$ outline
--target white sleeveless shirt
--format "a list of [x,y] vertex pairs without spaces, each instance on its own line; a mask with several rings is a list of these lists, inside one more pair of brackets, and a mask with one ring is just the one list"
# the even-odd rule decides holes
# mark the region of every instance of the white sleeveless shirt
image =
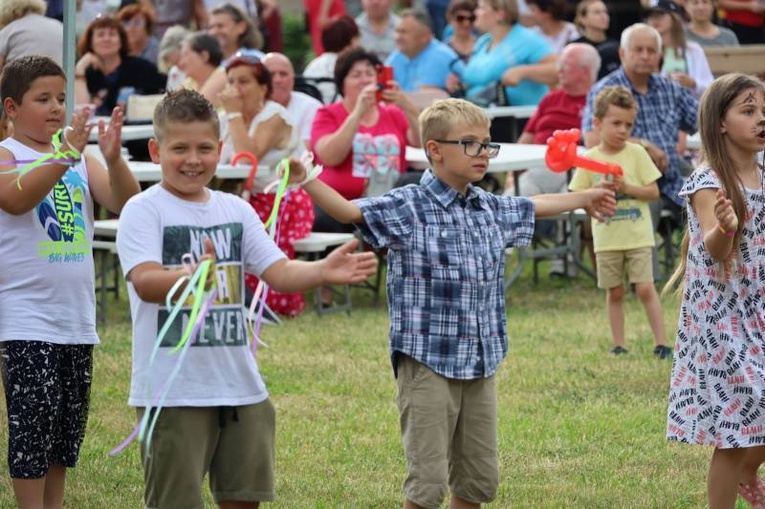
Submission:
[[[89,188],[86,165],[84,159],[70,168],[42,201],[30,211],[20,215],[12,215],[0,209],[0,341],[22,340],[29,341],[43,341],[59,344],[95,344],[99,342],[95,326],[95,291],[94,266],[91,246],[93,237],[93,203]],[[10,151],[16,159],[36,159],[46,155],[32,149],[9,137],[0,143],[2,147]],[[46,171],[44,167],[31,171]]]

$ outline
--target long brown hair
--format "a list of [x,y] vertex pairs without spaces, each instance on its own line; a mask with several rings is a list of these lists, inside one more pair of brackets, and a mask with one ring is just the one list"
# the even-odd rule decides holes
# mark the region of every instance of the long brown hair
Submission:
[[[732,204],[735,214],[740,219],[733,241],[734,251],[738,251],[743,227],[747,213],[747,206],[745,196],[742,190],[743,183],[732,160],[726,152],[724,138],[721,128],[721,123],[731,106],[735,98],[748,89],[764,89],[765,85],[753,76],[737,73],[730,73],[722,76],[714,81],[703,94],[698,112],[698,124],[701,142],[701,163],[713,169]],[[689,246],[689,231],[686,223],[681,248],[680,263],[664,287],[663,294],[679,283],[685,273]],[[682,293],[682,284],[677,290]]]

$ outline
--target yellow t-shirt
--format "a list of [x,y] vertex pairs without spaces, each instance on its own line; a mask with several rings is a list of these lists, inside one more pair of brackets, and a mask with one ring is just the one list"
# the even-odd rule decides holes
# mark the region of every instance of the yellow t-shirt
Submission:
[[[617,196],[617,208],[613,217],[607,223],[592,219],[594,247],[595,252],[627,250],[655,246],[655,241],[648,203],[622,194]],[[625,182],[637,186],[645,186],[659,179],[661,174],[644,148],[639,145],[628,142],[623,150],[617,154],[604,154],[598,146],[588,150],[584,156],[597,160],[619,165],[623,168]],[[569,186],[571,191],[579,191],[591,188],[606,176],[581,168],[577,168]]]

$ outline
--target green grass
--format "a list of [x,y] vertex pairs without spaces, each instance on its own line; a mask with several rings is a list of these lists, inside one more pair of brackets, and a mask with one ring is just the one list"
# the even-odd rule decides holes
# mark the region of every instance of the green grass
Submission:
[[[508,293],[508,320],[510,353],[498,372],[500,488],[492,507],[545,508],[696,508],[705,506],[705,476],[710,449],[665,443],[664,434],[670,362],[653,359],[651,334],[641,306],[635,298],[628,299],[626,321],[628,356],[609,356],[610,341],[602,294],[583,276],[572,282],[549,281],[545,277],[535,286],[527,273]],[[369,293],[355,290],[353,314],[317,317],[313,310],[280,326],[266,326],[263,335],[270,347],[259,350],[259,362],[277,410],[276,502],[267,506],[277,508],[390,508],[400,506],[405,464],[399,435],[395,385],[387,351],[388,318],[384,305],[372,308]],[[79,466],[69,475],[66,504],[70,508],[135,508],[142,504],[142,474],[136,445],[112,459],[106,454],[132,430],[135,412],[126,405],[130,372],[130,333],[124,293],[119,302],[111,303],[108,325],[101,328],[102,345],[96,349],[91,413]],[[6,462],[6,414],[0,416],[0,507],[14,507]],[[665,325],[671,339],[676,325],[678,302],[671,298],[664,301]]]

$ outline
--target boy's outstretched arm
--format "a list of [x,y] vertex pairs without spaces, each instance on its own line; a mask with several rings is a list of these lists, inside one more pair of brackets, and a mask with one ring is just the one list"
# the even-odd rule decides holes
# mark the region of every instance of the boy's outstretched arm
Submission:
[[615,212],[616,202],[613,189],[604,188],[592,188],[581,192],[536,195],[531,198],[535,205],[535,216],[541,218],[551,216],[581,208],[585,209],[598,220],[611,216]]
[[[349,201],[332,188],[328,186],[318,179],[314,179],[309,182],[302,185],[303,189],[310,195],[317,205],[337,221],[344,224],[354,224],[363,222],[363,217],[360,209],[356,205]],[[306,169],[300,161],[294,158],[290,158],[290,183],[300,184],[305,178],[306,174]]]
[[282,259],[269,266],[262,274],[262,279],[271,287],[277,291],[284,293],[294,293],[307,291],[326,284],[346,284],[362,282],[371,275],[375,274],[378,262],[376,256],[373,252],[354,252],[358,246],[359,241],[354,239],[331,252],[327,258],[312,262]]
[[653,201],[659,199],[660,193],[658,185],[655,181],[644,186],[628,184],[621,178],[616,178],[614,181],[617,185],[619,191],[633,198],[644,201]]

